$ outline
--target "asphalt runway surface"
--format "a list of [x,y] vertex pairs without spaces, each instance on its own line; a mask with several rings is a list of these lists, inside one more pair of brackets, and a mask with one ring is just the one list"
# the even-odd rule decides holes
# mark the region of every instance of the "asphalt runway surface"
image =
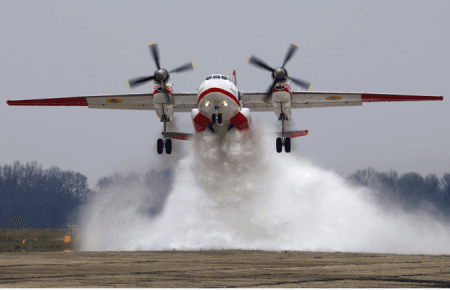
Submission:
[[202,251],[97,252],[36,252],[32,253],[22,252],[0,253],[0,287],[50,287],[54,288],[67,287],[242,287],[322,287],[442,287],[450,287],[450,256],[368,254],[364,253],[286,252],[251,251],[237,250],[206,250]]

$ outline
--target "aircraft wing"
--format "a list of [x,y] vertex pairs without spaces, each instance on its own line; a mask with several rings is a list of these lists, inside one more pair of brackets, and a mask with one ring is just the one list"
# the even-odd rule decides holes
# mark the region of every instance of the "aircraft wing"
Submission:
[[[127,94],[125,95],[111,95],[89,96],[75,97],[55,98],[41,99],[19,100],[8,100],[7,104],[11,106],[87,106],[88,108],[111,109],[145,110],[154,110],[154,105],[153,94]],[[192,109],[197,107],[197,93],[174,93],[174,112],[190,112]]]
[[[384,94],[378,93],[355,93],[333,92],[323,92],[302,91],[298,92],[293,92],[291,105],[292,109],[299,108],[336,107],[343,106],[361,106],[363,102],[380,102],[403,101],[422,101],[443,100],[442,96],[405,95]],[[245,93],[242,99],[243,106],[248,108],[252,111],[273,111],[273,105],[263,103],[262,101],[265,95],[265,92],[252,92],[248,93]]]

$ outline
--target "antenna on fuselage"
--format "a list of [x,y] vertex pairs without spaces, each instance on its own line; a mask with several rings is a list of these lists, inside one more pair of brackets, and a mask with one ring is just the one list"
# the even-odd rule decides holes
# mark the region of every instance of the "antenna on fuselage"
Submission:
[[235,85],[236,86],[237,86],[236,71],[237,70],[233,70],[233,81]]

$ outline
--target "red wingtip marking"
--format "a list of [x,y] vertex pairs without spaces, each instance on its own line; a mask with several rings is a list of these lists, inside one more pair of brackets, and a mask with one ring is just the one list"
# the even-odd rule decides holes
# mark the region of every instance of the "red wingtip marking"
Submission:
[[87,102],[86,97],[71,97],[67,98],[62,98],[44,99],[22,100],[13,101],[9,100],[7,102],[8,105],[27,106],[88,106]]
[[403,95],[399,95],[377,94],[363,94],[362,93],[361,98],[363,102],[380,102],[401,101],[424,101],[443,100],[442,96],[438,97],[434,96],[425,96]]

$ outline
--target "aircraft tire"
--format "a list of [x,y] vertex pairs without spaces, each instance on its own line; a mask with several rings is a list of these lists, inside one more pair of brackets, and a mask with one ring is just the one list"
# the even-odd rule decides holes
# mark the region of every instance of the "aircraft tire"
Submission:
[[162,139],[158,139],[157,142],[157,150],[158,154],[162,154],[163,152],[164,144]]
[[284,143],[285,148],[285,152],[288,153],[291,151],[291,139],[288,137],[286,137],[285,140],[285,145]]
[[218,124],[222,124],[222,114],[218,114]]
[[167,139],[166,142],[166,152],[167,154],[171,154],[172,150],[172,141],[171,139]]
[[214,124],[215,124],[216,120],[216,114],[212,114],[212,116],[211,123]]
[[276,149],[278,153],[281,153],[282,151],[282,141],[280,137],[279,136],[276,140]]

